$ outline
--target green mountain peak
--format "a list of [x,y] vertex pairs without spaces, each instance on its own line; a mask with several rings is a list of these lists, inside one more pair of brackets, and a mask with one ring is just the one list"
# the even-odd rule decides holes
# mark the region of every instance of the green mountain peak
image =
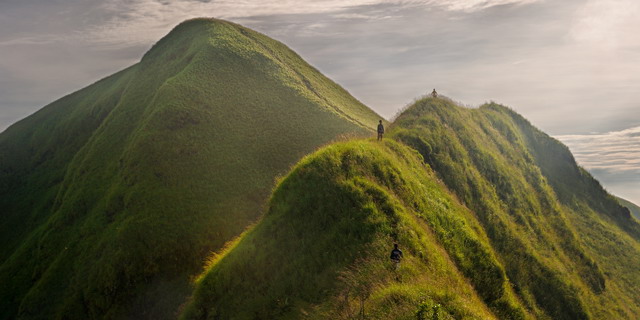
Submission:
[[49,105],[0,134],[0,210],[2,214],[0,263],[0,318],[171,318],[190,291],[189,277],[199,271],[206,255],[237,235],[259,217],[276,178],[303,156],[318,147],[340,137],[371,134],[380,117],[304,61],[284,45],[252,30],[222,20],[196,19],[181,24],[155,45],[139,63]]

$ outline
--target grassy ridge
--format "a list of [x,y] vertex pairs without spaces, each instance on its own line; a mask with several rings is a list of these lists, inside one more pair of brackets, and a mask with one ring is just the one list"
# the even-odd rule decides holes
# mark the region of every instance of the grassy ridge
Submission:
[[[523,318],[525,314],[507,283],[504,270],[487,244],[487,239],[471,213],[453,198],[415,152],[391,140],[381,143],[360,140],[332,145],[304,159],[279,183],[272,196],[268,213],[260,223],[245,234],[224,253],[212,258],[210,269],[200,279],[193,300],[183,315],[184,319],[328,319],[349,319],[363,310],[369,318],[414,319],[420,309],[425,317],[434,313],[445,319],[460,318],[490,319],[494,317],[482,301],[488,302],[494,312],[506,318]],[[405,257],[398,271],[394,271],[388,260],[388,254],[394,242],[399,243]]]
[[[636,234],[638,223],[602,189],[598,182],[576,165],[567,148],[506,107],[490,103],[478,109],[461,108],[447,99],[422,98],[400,115],[389,130],[391,139],[404,143],[357,141],[332,145],[302,160],[274,190],[267,215],[253,228],[212,259],[184,313],[184,319],[273,319],[350,319],[354,317],[380,319],[471,318],[538,319],[633,319],[638,314],[640,247]],[[393,242],[399,242],[408,257],[398,273],[391,271],[386,258]]]
[[[209,19],[198,19],[183,23],[155,45],[135,66],[56,102],[5,131],[0,137],[2,178],[1,211],[13,223],[2,228],[15,230],[7,238],[15,239],[0,251],[5,259],[0,266],[0,317],[32,319],[47,318],[171,318],[184,297],[190,292],[188,277],[200,269],[206,255],[237,235],[259,216],[277,175],[283,173],[298,159],[315,148],[341,135],[369,134],[379,117],[283,45],[256,32],[228,22]],[[20,151],[25,142],[32,148]]]
[[[507,108],[491,103],[476,109],[461,108],[445,99],[421,99],[397,118],[392,129],[392,136],[418,150],[452,191],[477,214],[501,260],[507,268],[507,273],[518,294],[530,310],[540,317],[547,315],[556,319],[597,318],[631,318],[639,311],[632,308],[619,308],[619,302],[634,298],[638,281],[637,272],[632,271],[637,258],[626,259],[632,253],[638,253],[636,233],[638,225],[623,214],[621,209],[593,178],[577,166],[567,148],[560,143],[537,130],[523,118]],[[623,241],[627,254],[612,257],[606,249],[614,238]],[[605,231],[598,235],[588,225],[600,225]],[[608,290],[611,285],[618,289]],[[620,266],[614,268],[613,261]]]

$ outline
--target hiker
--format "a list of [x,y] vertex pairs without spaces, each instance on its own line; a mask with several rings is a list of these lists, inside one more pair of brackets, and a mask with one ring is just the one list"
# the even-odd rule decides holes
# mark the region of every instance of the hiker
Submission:
[[382,123],[382,120],[379,120],[379,123],[377,127],[377,131],[378,135],[377,139],[378,141],[382,140],[384,132],[384,127]]
[[397,269],[401,260],[403,256],[402,250],[398,249],[398,244],[394,244],[394,249],[391,251],[390,258],[394,263],[395,265],[395,269]]
[[434,88],[431,94],[433,98],[437,98],[438,94],[435,89],[436,88]]

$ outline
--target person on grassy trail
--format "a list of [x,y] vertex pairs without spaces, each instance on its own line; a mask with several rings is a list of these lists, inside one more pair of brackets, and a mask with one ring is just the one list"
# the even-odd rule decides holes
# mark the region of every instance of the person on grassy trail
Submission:
[[398,248],[398,244],[394,244],[394,249],[391,251],[390,258],[395,265],[395,269],[397,269],[399,265],[402,258],[403,258],[403,254],[401,250],[399,249]]
[[384,127],[382,123],[382,120],[379,120],[379,123],[377,127],[377,131],[378,135],[377,139],[378,141],[382,140],[384,132]]
[[431,94],[433,98],[437,98],[438,94],[435,89],[436,88],[434,88]]

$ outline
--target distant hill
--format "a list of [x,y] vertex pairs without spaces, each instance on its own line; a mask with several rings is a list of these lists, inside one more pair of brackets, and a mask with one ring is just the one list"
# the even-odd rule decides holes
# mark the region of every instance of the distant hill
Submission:
[[617,197],[617,199],[620,203],[623,206],[629,209],[632,215],[635,216],[636,219],[640,220],[640,207],[639,207],[635,204],[627,200]]
[[[387,142],[359,141],[331,145],[302,160],[279,184],[272,195],[267,215],[257,225],[211,258],[209,267],[198,280],[194,296],[182,315],[184,319],[353,319],[359,312],[376,319],[455,319],[466,318],[493,319],[634,319],[640,312],[640,279],[637,267],[640,263],[640,224],[582,168],[578,167],[567,147],[542,132],[510,109],[491,102],[477,109],[462,108],[445,98],[424,98],[407,108],[391,126]],[[387,257],[395,241],[405,250],[405,259],[396,272]]]
[[345,136],[371,135],[380,117],[312,67],[284,45],[259,33],[226,21],[211,19],[195,19],[181,24],[149,50],[139,63],[55,102],[10,127],[0,135],[0,268],[0,319],[73,319],[174,318],[178,307],[191,292],[189,278],[200,270],[207,255],[235,237],[260,216],[277,176],[284,174],[298,159],[322,145]]

